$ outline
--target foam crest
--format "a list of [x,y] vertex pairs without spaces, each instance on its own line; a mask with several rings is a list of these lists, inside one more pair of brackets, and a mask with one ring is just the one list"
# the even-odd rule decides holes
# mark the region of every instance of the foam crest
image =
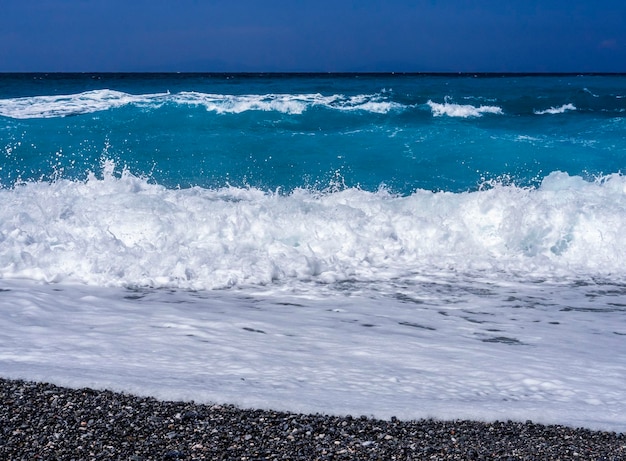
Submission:
[[333,101],[333,97],[324,97],[318,94],[314,95],[282,95],[278,94],[258,95],[233,95],[209,94],[194,92],[181,92],[173,97],[174,101],[179,104],[194,105],[203,105],[207,110],[221,114],[226,113],[240,113],[253,110],[260,111],[275,111],[290,114],[301,114],[310,106],[316,104],[327,105]]
[[136,96],[113,90],[104,89],[85,92],[69,95],[24,97],[0,100],[0,115],[7,117],[20,119],[61,117],[91,113],[120,107],[131,104],[157,103],[165,99],[168,94],[149,94]]
[[183,92],[173,96],[173,100],[179,104],[202,105],[208,110],[218,113],[240,113],[253,110],[262,111],[275,111],[290,114],[300,114],[310,108],[317,107],[323,107],[329,109],[343,111],[362,111],[376,113],[386,113],[392,110],[399,110],[405,107],[400,104],[387,100],[380,94],[350,96],[338,95],[325,96],[321,94],[278,94],[256,95],[231,95],[209,94],[194,92]]
[[373,95],[358,95],[347,98],[343,96],[339,96],[331,105],[335,108],[346,111],[354,111],[358,110],[375,113],[384,114],[394,110],[401,110],[407,107],[396,102],[385,100],[384,96],[379,94],[375,94]]
[[389,100],[382,94],[371,94],[351,96],[340,95],[300,94],[231,95],[196,92],[164,93],[135,95],[106,89],[68,95],[24,97],[0,100],[0,115],[18,119],[63,117],[98,112],[130,105],[159,107],[166,102],[186,106],[203,106],[209,111],[220,114],[231,113],[237,114],[249,111],[273,111],[288,114],[301,114],[309,108],[318,107],[341,111],[361,111],[375,113],[387,113],[392,110],[401,110],[406,106]]
[[124,171],[116,175],[108,163],[100,180],[93,175],[85,182],[61,180],[51,183],[35,182],[0,190],[0,277],[54,281],[69,281],[108,286],[168,286],[196,289],[210,289],[241,285],[313,280],[326,283],[345,280],[381,281],[413,276],[421,272],[451,270],[466,273],[505,273],[523,277],[579,277],[600,276],[625,277],[626,235],[620,230],[626,227],[626,178],[616,174],[591,183],[559,172],[546,177],[539,189],[497,185],[491,189],[468,193],[434,193],[420,190],[406,197],[348,189],[327,194],[299,189],[288,196],[241,188],[170,190]]
[[485,114],[493,114],[502,115],[503,113],[502,109],[497,106],[490,106],[482,105],[478,107],[468,104],[464,105],[447,102],[443,103],[436,103],[430,100],[427,103],[432,112],[433,116],[438,117],[443,116],[464,118],[475,117],[480,117]]
[[568,111],[576,111],[577,109],[573,104],[569,103],[558,107],[550,107],[549,109],[541,110],[536,110],[533,112],[537,115],[543,115],[548,114],[553,115],[562,114]]

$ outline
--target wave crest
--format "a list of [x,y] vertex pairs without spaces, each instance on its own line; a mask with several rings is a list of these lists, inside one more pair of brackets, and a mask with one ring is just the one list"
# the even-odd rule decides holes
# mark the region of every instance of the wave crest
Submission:
[[191,189],[171,190],[132,175],[128,170],[116,175],[110,163],[105,164],[102,179],[92,176],[85,182],[62,180],[51,183],[33,182],[0,191],[0,277],[58,281],[65,280],[97,285],[134,286],[165,286],[195,289],[223,288],[236,285],[301,282],[371,281],[397,280],[424,272],[451,270],[464,273],[502,273],[524,277],[625,277],[626,235],[619,230],[626,227],[626,178],[616,173],[592,183],[560,172],[549,175],[538,188],[497,185],[487,190],[462,193],[418,191],[404,198],[381,191],[374,193],[352,188],[326,193],[298,190],[288,195],[268,193],[253,188]]
[[19,119],[42,118],[52,118],[91,113],[120,107],[131,104],[161,103],[168,95],[167,93],[142,95],[138,96],[106,89],[90,91],[69,95],[24,97],[0,100],[0,115],[7,117]]
[[533,112],[537,115],[543,115],[548,114],[553,115],[562,114],[568,111],[576,111],[577,109],[573,104],[569,103],[558,107],[550,107],[549,109],[541,110],[536,110]]
[[444,103],[436,103],[430,100],[427,103],[435,117],[444,116],[465,118],[474,117],[480,117],[485,114],[492,114],[503,115],[503,109],[497,106],[488,106],[482,105],[478,107],[471,105],[464,105],[446,102]]
[[301,94],[230,95],[195,92],[163,93],[135,95],[107,89],[102,89],[67,95],[22,97],[0,100],[0,115],[16,119],[49,118],[86,114],[131,105],[159,107],[165,103],[194,106],[204,106],[207,110],[220,114],[231,113],[235,114],[250,111],[274,111],[287,114],[300,114],[310,108],[319,107],[341,111],[360,111],[384,114],[394,110],[402,110],[406,106],[389,100],[382,94],[369,94],[350,96],[341,95]]

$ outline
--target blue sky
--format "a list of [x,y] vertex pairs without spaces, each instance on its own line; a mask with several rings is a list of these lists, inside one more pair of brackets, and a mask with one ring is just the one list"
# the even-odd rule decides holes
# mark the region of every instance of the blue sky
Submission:
[[527,72],[626,72],[626,1],[622,0],[402,0],[94,0],[0,0],[0,71],[306,71]]

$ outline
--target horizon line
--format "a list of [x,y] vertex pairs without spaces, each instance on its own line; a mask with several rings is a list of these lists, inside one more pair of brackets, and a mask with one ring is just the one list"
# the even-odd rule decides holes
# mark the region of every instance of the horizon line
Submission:
[[516,72],[486,71],[361,71],[0,71],[0,75],[207,75],[224,76],[228,75],[259,76],[301,75],[306,76],[328,76],[332,75],[339,76],[379,75],[434,76],[615,76],[626,75],[626,71],[620,72],[589,71],[575,72],[566,71],[562,72],[544,71]]

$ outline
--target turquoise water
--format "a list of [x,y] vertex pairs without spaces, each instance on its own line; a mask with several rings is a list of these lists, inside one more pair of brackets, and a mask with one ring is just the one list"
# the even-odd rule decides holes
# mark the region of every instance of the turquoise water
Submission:
[[169,188],[197,186],[211,189],[228,185],[289,192],[297,188],[321,190],[339,186],[374,191],[382,187],[405,196],[419,189],[456,192],[479,189],[489,180],[534,187],[553,170],[587,178],[623,171],[626,148],[626,76],[477,76],[367,75],[115,75],[54,75],[5,75],[0,78],[0,183],[7,188],[19,181],[86,178],[88,171],[99,173],[102,158],[110,159],[138,175]]

